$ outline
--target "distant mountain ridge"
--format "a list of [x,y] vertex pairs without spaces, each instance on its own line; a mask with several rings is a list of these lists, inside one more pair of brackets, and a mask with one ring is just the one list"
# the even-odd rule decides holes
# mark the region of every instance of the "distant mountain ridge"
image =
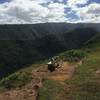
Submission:
[[66,23],[44,23],[40,24],[34,24],[18,25],[0,25],[0,39],[3,40],[33,40],[37,38],[40,38],[49,34],[59,34],[69,32],[67,31],[73,30],[77,28],[88,28],[86,27],[91,28],[95,28],[96,30],[96,31],[100,32],[100,26],[99,28],[100,24],[99,23],[95,24],[97,23],[93,24],[85,23],[84,24],[80,23],[76,24]]

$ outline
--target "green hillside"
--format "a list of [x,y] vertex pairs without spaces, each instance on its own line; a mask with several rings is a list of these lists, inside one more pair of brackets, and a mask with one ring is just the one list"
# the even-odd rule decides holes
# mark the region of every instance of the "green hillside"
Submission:
[[[49,58],[50,57],[67,50],[78,48],[82,47],[84,44],[85,43],[97,35],[99,31],[98,31],[96,27],[99,24],[93,24],[92,26],[87,24],[79,25],[81,24],[63,24],[65,23],[59,24],[55,24],[51,23],[53,24],[46,24],[28,25],[1,25],[0,28],[0,78],[1,78],[8,75],[8,74],[12,73],[21,68],[25,67],[34,63],[37,61]],[[49,28],[50,26],[51,28],[51,29]]]
[[[60,54],[59,56],[62,58],[61,54],[63,54],[65,58],[65,54],[67,59],[63,59],[67,62],[68,60],[72,64],[76,64],[75,60],[77,57],[82,60],[82,64],[77,67],[73,76],[70,80],[65,80],[64,85],[60,84],[55,81],[46,79],[43,80],[43,85],[39,90],[39,100],[100,100],[100,49],[100,34],[95,28],[87,27],[79,28],[81,27],[61,33],[57,34],[46,34],[46,35],[39,38],[32,39],[26,40],[9,39],[7,40],[0,40],[0,87],[0,91],[3,90],[8,90],[18,88],[20,88],[24,86],[31,81],[32,77],[32,73],[31,72],[32,70],[45,64],[45,63],[48,63],[44,61],[49,59],[52,55],[53,56]],[[85,58],[83,59],[80,58]]]
[[[39,100],[47,100],[45,99],[54,100],[100,100],[100,87],[99,89],[100,85],[100,34],[97,35],[89,40],[81,49],[78,49],[79,52],[80,50],[87,53],[87,55],[82,61],[83,63],[77,67],[75,72],[72,78],[73,79],[67,80],[66,80],[64,85],[59,84],[54,81],[50,80],[45,80],[42,88],[40,88],[40,91]],[[66,51],[68,52],[65,52],[61,54],[69,56],[68,53],[70,51]]]
[[100,100],[100,43],[99,45],[91,48],[88,48],[80,49],[87,52],[88,56],[83,60],[83,64],[77,67],[77,68],[72,78],[73,79],[67,80],[65,81],[65,85],[63,85],[63,86],[59,84],[54,81],[48,80],[44,81],[43,87],[40,89],[40,93],[39,100],[48,100],[46,99],[53,100]]

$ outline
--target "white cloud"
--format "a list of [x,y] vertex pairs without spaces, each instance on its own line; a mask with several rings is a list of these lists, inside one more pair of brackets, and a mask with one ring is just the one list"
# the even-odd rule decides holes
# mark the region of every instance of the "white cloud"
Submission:
[[69,7],[73,7],[78,5],[79,4],[85,4],[90,0],[68,0],[67,3]]
[[92,3],[84,7],[75,9],[76,13],[76,14],[80,19],[80,21],[87,22],[99,22],[100,24],[100,4],[96,3]]
[[42,6],[41,3],[46,3],[50,1],[50,0],[45,1],[47,0],[12,0],[11,2],[2,4],[0,6],[0,24],[2,23],[6,24],[4,23],[19,23],[17,24],[22,23],[34,23],[41,22],[39,23],[43,22],[56,21],[54,22],[59,21],[63,20],[61,21],[63,21],[65,17],[64,16],[64,9],[65,5],[64,4],[56,3],[51,2],[47,7]]
[[67,7],[63,4],[57,3],[52,3],[48,5],[49,12],[47,16],[46,17],[47,21],[50,22],[63,22],[67,19],[65,17],[64,8]]
[[[100,4],[96,3],[92,3],[83,7],[79,7],[76,5],[81,4],[87,4],[88,0],[68,0],[67,3],[67,4],[62,3],[63,0],[59,0],[58,4],[56,1],[56,3],[52,2],[55,0],[11,0],[10,2],[6,2],[2,4],[0,4],[0,24],[18,24],[23,23],[21,24],[30,23],[36,23],[53,22],[100,22]],[[70,15],[70,11],[73,15],[72,14],[73,18],[68,18],[64,16],[67,16],[69,13]],[[70,8],[71,10],[65,12],[65,8]],[[74,17],[74,15],[78,17],[77,19],[75,18]],[[75,13],[73,14],[72,12],[74,12]],[[44,5],[44,6],[42,5],[43,3]]]
[[57,3],[52,3],[48,5],[49,11],[50,11],[48,15],[49,17],[50,15],[52,19],[53,17],[52,16],[56,17],[57,18],[61,17],[59,18],[64,17],[65,13],[64,14],[64,9],[65,5]]
[[3,23],[9,23],[9,20],[13,19],[12,20],[11,22],[13,23],[17,22],[18,23],[22,22],[20,23],[31,23],[33,22],[34,24],[35,19],[39,21],[40,19],[41,21],[41,18],[46,16],[49,12],[49,10],[45,7],[42,6],[33,0],[16,0],[12,1],[8,3],[2,4],[0,7],[0,22]]

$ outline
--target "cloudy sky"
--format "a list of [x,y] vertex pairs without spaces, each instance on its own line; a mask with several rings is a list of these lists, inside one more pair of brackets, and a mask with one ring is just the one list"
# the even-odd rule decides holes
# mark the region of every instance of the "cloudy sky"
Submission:
[[100,23],[100,0],[0,0],[0,24],[28,24],[37,23],[54,22],[67,22],[76,23],[80,22],[95,23]]

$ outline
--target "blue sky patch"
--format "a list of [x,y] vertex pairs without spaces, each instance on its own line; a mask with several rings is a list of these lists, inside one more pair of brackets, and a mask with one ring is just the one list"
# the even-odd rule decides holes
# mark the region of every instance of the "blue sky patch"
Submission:
[[0,4],[1,3],[9,2],[9,0],[0,0]]
[[75,11],[71,11],[70,13],[65,16],[69,19],[79,19],[79,17],[77,16]]

